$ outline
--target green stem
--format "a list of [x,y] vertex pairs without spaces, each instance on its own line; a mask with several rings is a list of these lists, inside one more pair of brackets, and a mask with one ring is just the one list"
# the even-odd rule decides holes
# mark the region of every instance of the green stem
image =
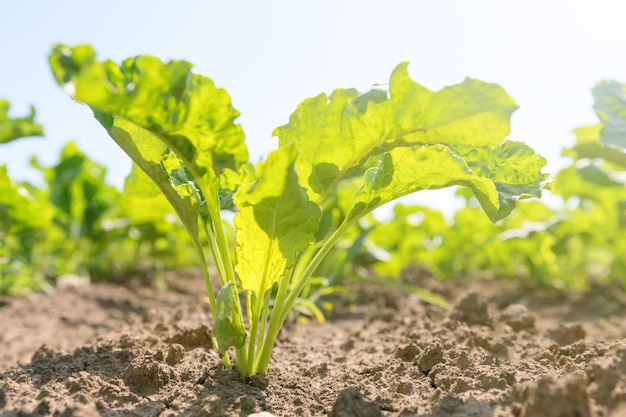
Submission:
[[[233,283],[233,288],[237,289],[237,283],[234,271],[234,265],[231,258],[229,246],[222,223],[221,214],[218,196],[212,194],[210,185],[205,187],[202,181],[195,182],[205,198],[212,227],[204,229],[210,239],[209,243],[220,275],[220,282],[222,286],[229,282]],[[202,178],[196,167],[195,163],[181,156],[186,154],[176,147],[171,146],[175,153],[180,157],[191,172],[193,178],[198,179]],[[229,291],[231,306],[237,309],[240,318],[243,314],[237,291]],[[246,358],[245,345],[241,348],[235,348],[237,364],[239,366],[247,362]],[[198,202],[202,200],[198,194]],[[242,377],[247,377],[243,373]]]
[[269,306],[271,295],[269,290],[264,293],[261,300],[257,299],[253,301],[249,291],[248,301],[248,305],[253,307],[248,309],[249,324],[250,330],[250,335],[247,354],[246,372],[250,374],[254,374],[258,365],[258,357],[257,352],[260,352],[264,345],[265,338],[269,313]]
[[208,269],[208,265],[205,258],[203,249],[201,245],[197,239],[192,239],[194,249],[201,265],[201,268],[203,275],[208,295],[209,301],[212,317],[215,317],[217,310],[217,305],[215,296],[211,281],[210,275]]
[[[202,246],[197,239],[192,239],[194,249],[199,259],[208,295],[212,318],[216,318],[217,305],[215,296],[209,272],[208,271],[208,267]],[[228,369],[232,368],[227,352],[222,358],[224,366]],[[218,349],[218,345],[217,340],[213,337],[211,337],[213,348]]]
[[222,223],[221,215],[218,209],[212,217],[214,220],[213,225],[217,242],[221,256],[223,260],[224,265],[226,274],[226,280],[233,283],[234,286],[236,283],[234,270],[234,266],[231,258],[230,249]]
[[302,272],[298,276],[292,289],[288,292],[292,279],[295,275],[285,274],[279,283],[279,289],[274,302],[273,312],[263,346],[258,359],[255,371],[261,374],[265,374],[268,368],[276,337],[299,295],[302,291],[309,279],[335,244],[346,230],[355,223],[356,219],[348,222],[344,221],[332,235],[324,242],[320,248],[310,260]]
[[[230,361],[230,358],[227,351],[222,357],[222,361],[225,368],[229,370],[233,369],[232,368],[232,365]],[[214,346],[217,346],[217,340],[214,338],[212,338],[212,340],[214,344]]]
[[[225,269],[223,261],[213,232],[213,228],[208,226],[207,222],[203,218],[202,225],[209,242],[209,246],[218,271],[218,277],[222,286],[225,284]],[[206,285],[211,305],[212,318],[215,319],[217,309],[214,291],[208,270],[208,266],[203,256],[202,263],[202,270],[206,271],[205,276]],[[232,365],[227,351],[222,357],[222,361],[226,369],[232,369]],[[211,337],[212,344],[215,349],[218,349],[218,343],[216,337]],[[198,242],[197,245],[201,247],[201,246]]]
[[256,348],[258,341],[258,330],[260,311],[258,307],[261,303],[261,299],[254,300],[250,291],[249,290],[247,299],[248,301],[248,318],[250,331],[247,349],[247,361],[245,365],[245,372],[250,375],[253,371],[254,365],[254,360],[256,352]]
[[[233,288],[236,288],[236,283],[230,255],[230,251],[222,224],[219,208],[213,208],[209,207],[209,221],[203,219],[202,225],[209,242],[209,246],[216,266],[218,270],[218,275],[220,283],[222,287],[228,282],[233,282]],[[236,291],[229,291],[231,305],[239,311],[239,317],[243,317],[242,312],[241,305]],[[246,362],[245,353],[240,351],[240,349],[236,349],[236,357],[238,365]],[[228,369],[233,369],[227,351],[222,358],[224,366]],[[210,279],[207,288],[214,300],[215,298]],[[217,348],[217,341],[212,337],[213,346]],[[212,309],[212,316],[215,317],[216,308]],[[204,269],[208,270],[204,261],[205,266]]]
[[218,271],[218,275],[221,287],[225,285],[227,281],[226,274],[226,268],[221,253],[220,253],[215,231],[213,227],[208,225],[206,221],[202,221],[203,227],[208,239],[211,252],[216,267]]
[[[267,334],[268,318],[269,316],[271,293],[270,291],[266,291],[263,300],[260,321],[260,326],[259,339],[257,343],[257,351],[262,352],[264,347],[267,340],[266,336]],[[252,368],[251,372],[256,373],[259,366],[259,354],[254,359]]]
[[319,249],[320,245],[320,242],[318,242],[313,245],[309,246],[306,250],[299,254],[293,272],[293,276],[300,276],[301,274]]
[[277,293],[275,298],[271,316],[269,326],[265,335],[263,346],[262,346],[256,361],[254,369],[255,373],[265,374],[269,366],[269,363],[276,338],[284,321],[279,318],[283,315],[279,313],[284,309],[285,300],[293,275],[293,270],[286,272],[280,280]]
[[[211,244],[216,246],[216,251],[219,255],[222,266],[222,272],[224,276],[221,280],[223,285],[227,282],[233,283],[233,288],[237,288],[237,283],[234,271],[234,266],[225,232],[222,223],[219,207],[209,206],[209,212],[211,217],[214,234]],[[237,291],[229,291],[231,306],[237,310],[239,317],[243,317],[242,307],[239,299]],[[237,366],[241,368],[242,364],[246,364],[248,361],[244,344],[244,347],[235,349],[236,354]],[[239,369],[242,373],[242,377],[246,378],[245,370]]]
[[[260,273],[261,278],[258,290],[253,295],[253,291],[248,291],[247,302],[248,319],[250,331],[247,349],[247,356],[246,369],[240,369],[240,372],[244,372],[247,374],[254,374],[257,361],[256,357],[258,348],[263,345],[263,341],[268,313],[270,297],[268,286],[269,279],[268,275],[271,244],[269,245],[264,257],[264,263]],[[256,295],[256,298],[252,298]]]

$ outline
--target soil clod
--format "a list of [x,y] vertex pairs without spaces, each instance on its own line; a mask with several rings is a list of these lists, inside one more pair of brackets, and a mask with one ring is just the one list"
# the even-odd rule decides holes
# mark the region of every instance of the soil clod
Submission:
[[185,348],[181,344],[175,343],[170,346],[167,357],[166,362],[170,365],[174,365],[180,362],[183,358],[185,354]]
[[350,387],[340,392],[328,417],[383,417],[380,407],[375,403],[365,401],[360,391],[354,387]]
[[171,381],[176,381],[178,377],[168,365],[161,363],[146,355],[141,355],[133,359],[123,372],[122,377],[125,383],[130,387],[132,391],[142,394],[151,394]]

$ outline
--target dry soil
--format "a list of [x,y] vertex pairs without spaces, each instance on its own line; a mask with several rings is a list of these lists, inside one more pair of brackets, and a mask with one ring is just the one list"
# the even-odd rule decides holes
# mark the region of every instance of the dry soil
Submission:
[[514,416],[523,417],[556,416],[626,416],[626,297],[620,288],[598,287],[585,294],[563,294],[554,290],[534,289],[515,282],[498,280],[438,282],[420,271],[407,271],[401,279],[426,288],[450,300],[450,309],[428,305],[412,295],[374,285],[355,285],[347,300],[338,303],[324,325],[313,321],[288,324],[279,335],[268,376],[242,381],[236,371],[224,369],[216,352],[210,348],[211,321],[204,299],[203,280],[194,273],[169,274],[167,292],[138,285],[115,286],[101,283],[87,286],[64,285],[52,294],[37,294],[24,298],[0,298],[0,417],[19,416],[91,417],[96,416],[244,416],[267,413],[277,416]]

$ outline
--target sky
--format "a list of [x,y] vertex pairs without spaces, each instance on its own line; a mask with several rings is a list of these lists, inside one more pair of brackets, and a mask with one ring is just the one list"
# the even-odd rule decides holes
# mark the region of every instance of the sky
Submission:
[[[54,165],[63,146],[71,139],[91,158],[107,167],[107,180],[120,188],[131,166],[128,158],[106,134],[85,106],[72,101],[53,80],[46,60],[53,43],[77,44],[88,43],[96,49],[99,58],[117,61],[140,54],[156,55],[163,60],[184,59],[194,64],[194,71],[211,78],[230,93],[234,105],[242,114],[239,120],[246,133],[252,161],[258,161],[278,144],[270,135],[275,127],[287,123],[289,116],[303,99],[341,87],[354,87],[366,92],[374,83],[386,83],[395,65],[408,60],[411,78],[432,90],[461,82],[467,76],[502,85],[521,107],[513,114],[510,139],[525,141],[548,160],[547,171],[553,174],[568,163],[560,155],[562,148],[574,144],[573,128],[596,123],[591,88],[601,80],[611,79],[626,83],[626,31],[624,27],[626,4],[618,0],[529,0],[523,1],[469,0],[332,0],[206,1],[117,0],[99,1],[59,0],[55,1],[23,0],[4,3],[0,17],[0,97],[11,101],[10,115],[17,117],[27,114],[31,105],[37,108],[36,120],[44,126],[45,137],[20,140],[0,146],[0,164],[7,164],[11,178],[41,183],[41,176],[28,163],[34,154],[42,165]],[[437,193],[426,197],[436,201]]]

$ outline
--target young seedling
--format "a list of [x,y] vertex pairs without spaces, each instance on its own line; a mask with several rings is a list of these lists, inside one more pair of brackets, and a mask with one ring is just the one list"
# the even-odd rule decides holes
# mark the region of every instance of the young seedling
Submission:
[[[301,103],[285,125],[275,129],[279,147],[255,167],[250,166],[242,128],[234,121],[240,114],[232,107],[229,95],[207,78],[191,72],[191,64],[184,61],[163,62],[152,56],[131,57],[118,65],[110,61],[98,62],[92,47],[55,45],[49,59],[56,80],[74,99],[91,106],[98,121],[125,152],[152,178],[170,202],[193,240],[205,277],[213,318],[213,343],[230,367],[229,348],[234,347],[237,368],[243,378],[267,372],[276,337],[303,288],[339,238],[362,217],[385,203],[416,191],[460,185],[470,188],[491,220],[496,221],[508,215],[520,198],[540,196],[547,176],[540,172],[546,162],[522,142],[502,142],[509,132],[509,117],[517,106],[501,87],[471,79],[434,93],[411,80],[404,62],[393,71],[388,89],[375,88],[362,94],[353,89],[336,89],[331,95],[321,94]],[[223,224],[222,210],[235,208],[236,250],[233,260]],[[219,275],[220,288],[213,288],[208,273],[206,253],[210,253]],[[201,234],[205,234],[208,247],[202,247]],[[245,310],[240,301],[240,294],[245,296]]]

